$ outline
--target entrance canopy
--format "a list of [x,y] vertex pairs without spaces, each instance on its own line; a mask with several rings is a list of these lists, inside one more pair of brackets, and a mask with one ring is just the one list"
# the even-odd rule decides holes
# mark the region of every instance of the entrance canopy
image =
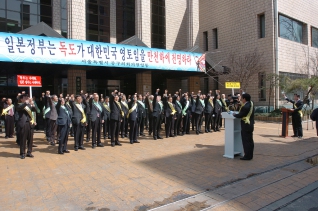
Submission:
[[11,62],[43,63],[50,64],[78,65],[85,66],[108,67],[138,68],[142,69],[165,70],[173,70],[182,71],[199,72],[197,61],[203,55],[200,53],[166,50],[120,44],[114,44],[61,38],[9,33],[0,33],[0,61]]

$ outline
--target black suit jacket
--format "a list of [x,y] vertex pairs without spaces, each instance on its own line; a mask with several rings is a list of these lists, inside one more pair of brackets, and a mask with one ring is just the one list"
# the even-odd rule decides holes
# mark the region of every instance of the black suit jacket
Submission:
[[204,101],[205,101],[205,107],[204,112],[207,113],[212,113],[214,108],[210,102],[211,101],[209,101],[211,97],[212,96],[208,95],[207,96]]
[[301,111],[303,107],[303,101],[299,100],[295,103],[295,101],[293,100],[289,100],[291,99],[286,98],[287,101],[292,103],[293,105],[294,112],[292,112],[292,116],[298,116],[299,118],[300,114],[299,111]]
[[57,125],[67,125],[69,128],[71,124],[71,122],[72,113],[69,108],[66,104],[64,105],[65,109],[64,110],[61,106],[61,101],[59,100],[56,106],[57,114],[58,112],[58,117],[56,121]]
[[310,116],[310,118],[314,121],[316,121],[316,125],[317,137],[318,135],[318,108],[316,108],[316,110],[315,108]]
[[[253,105],[253,109],[252,113],[250,117],[250,124],[246,124],[242,119],[241,122],[241,129],[247,132],[252,132],[254,129],[254,125],[255,123],[254,118],[254,114],[255,108]],[[242,118],[247,116],[250,111],[251,107],[251,103],[252,102],[248,101],[246,103],[241,109],[239,113],[234,115],[237,118]]]
[[[136,109],[130,113],[129,117],[127,118],[132,121],[137,121],[138,119],[139,113],[138,115],[139,111],[138,104],[136,101],[137,104]],[[129,105],[129,109],[131,109],[134,105],[135,104],[132,100],[128,105]]]
[[[72,118],[72,122],[74,125],[78,125],[81,124],[81,121],[83,118],[82,112],[80,111],[76,105],[76,102],[72,101],[70,101],[70,106],[71,104],[73,114]],[[86,116],[86,124],[88,120],[87,118],[88,118],[86,113],[85,112],[86,106],[83,104],[81,104],[82,107]]]
[[30,107],[28,108],[32,111],[36,111],[35,107],[31,107],[30,105],[25,103],[22,103],[17,105],[16,109],[18,113],[18,124],[20,128],[24,127],[24,126],[26,122],[30,122],[32,119],[33,118],[29,116],[28,112],[23,108],[28,107]]
[[[141,103],[137,101],[138,109],[139,113],[138,111],[138,118],[146,118],[146,109],[145,108],[147,107],[142,106],[142,104]],[[145,103],[144,104],[145,106]]]
[[110,102],[109,100],[111,112],[110,115],[110,119],[112,120],[121,121],[122,117],[121,113],[121,109],[114,100],[114,97],[111,93],[110,98]]
[[[172,114],[172,110],[169,105],[168,102],[167,97],[163,97],[164,111],[165,117],[170,117]],[[175,109],[175,106],[172,102],[172,104]],[[174,113],[173,115],[175,115]]]
[[120,98],[119,102],[120,100],[122,111],[124,112],[124,116],[126,117],[128,113],[129,107],[128,103],[126,100],[125,102],[128,107],[128,109],[124,104],[124,103]]
[[89,116],[91,121],[95,122],[98,116],[99,118],[100,116],[100,122],[102,122],[104,113],[103,110],[103,106],[99,101],[98,103],[102,110],[98,110],[100,109],[93,103],[93,98],[90,98],[89,103]]
[[158,93],[155,93],[154,95],[154,99],[152,103],[153,103],[153,114],[152,112],[153,117],[159,117],[161,115],[162,111],[160,106],[158,102],[157,103],[157,99]]
[[221,113],[222,111],[222,103],[220,99],[221,105],[217,102],[217,100],[216,95],[213,100],[214,107],[214,111],[212,112],[215,114]]
[[[175,95],[173,98],[173,103],[175,106],[176,112],[177,110],[177,114],[181,114],[182,112],[182,105],[180,101],[178,104],[177,100],[177,96]],[[180,107],[179,105],[180,103]]]
[[103,115],[104,113],[103,117],[105,121],[110,119],[110,110],[109,112],[110,108],[110,104],[108,103],[109,110],[106,109],[105,104],[107,103],[104,103],[102,107],[103,109]]
[[[183,95],[180,100],[180,102],[182,106],[182,110],[185,109],[186,105],[187,105],[187,101],[185,97]],[[191,101],[189,101],[189,104],[187,109],[185,111],[187,116],[188,114],[190,116],[192,112],[191,111]]]
[[197,99],[195,104],[195,108],[194,112],[197,114],[202,114],[203,110],[204,112],[204,107],[200,101],[200,95],[197,95]]

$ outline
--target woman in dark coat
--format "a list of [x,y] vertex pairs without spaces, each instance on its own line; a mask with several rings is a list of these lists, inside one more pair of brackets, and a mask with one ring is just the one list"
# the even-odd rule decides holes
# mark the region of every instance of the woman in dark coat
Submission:
[[317,137],[318,135],[318,108],[314,109],[310,117],[312,119],[310,120],[316,121],[316,125]]

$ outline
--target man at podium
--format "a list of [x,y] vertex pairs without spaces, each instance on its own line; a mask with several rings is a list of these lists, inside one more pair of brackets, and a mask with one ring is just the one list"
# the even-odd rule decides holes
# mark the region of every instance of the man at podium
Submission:
[[241,100],[243,104],[240,109],[238,114],[233,114],[233,116],[237,118],[241,118],[241,133],[242,141],[244,152],[244,156],[239,159],[244,160],[252,160],[253,158],[254,143],[253,139],[254,123],[254,106],[250,95],[246,93],[244,93],[241,98]]
[[302,118],[303,114],[302,113],[303,103],[300,99],[300,95],[296,94],[294,94],[294,100],[291,100],[287,98],[285,94],[283,94],[284,97],[287,101],[292,103],[293,104],[293,108],[289,110],[292,112],[292,123],[294,135],[291,137],[295,137],[302,138],[303,134],[302,123]]

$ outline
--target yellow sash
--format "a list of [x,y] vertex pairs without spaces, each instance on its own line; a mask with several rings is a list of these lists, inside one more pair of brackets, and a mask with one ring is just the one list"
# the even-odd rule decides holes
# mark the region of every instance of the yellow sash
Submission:
[[[303,114],[301,110],[298,111],[301,117],[303,117]],[[294,108],[297,109],[296,103],[294,103]]]
[[8,115],[8,111],[15,106],[12,104],[10,106],[5,109],[4,108],[1,115]]
[[168,102],[168,104],[172,111],[172,115],[174,115],[176,112],[175,108],[174,108],[172,103]]
[[212,99],[209,99],[209,103],[210,103],[213,108],[214,106]]
[[82,108],[81,104],[76,104],[78,103],[75,104],[78,109],[79,109],[82,114],[83,118],[81,119],[81,123],[85,124],[87,122],[86,117],[86,115],[83,108]]
[[128,109],[129,109],[129,108],[126,102],[122,101],[121,101],[124,106]]
[[26,110],[28,114],[31,119],[30,123],[33,124],[35,124],[35,121],[33,116],[32,113],[31,109],[27,106],[25,106],[24,108],[25,112]]
[[107,111],[111,112],[109,106],[105,103],[103,104]]
[[127,118],[129,118],[130,113],[132,113],[137,107],[137,103],[135,103],[133,107],[130,109],[129,110],[128,115],[127,113]]
[[122,111],[121,104],[117,101],[113,101],[116,102],[119,107],[120,108],[122,117],[124,117],[124,112]]
[[[250,124],[250,117],[253,111],[253,103],[254,102],[250,101],[251,105],[251,107],[249,112],[247,116],[242,118],[242,119],[245,123],[246,124]],[[241,107],[239,111],[240,112],[242,107],[245,106],[245,104],[242,106]]]
[[225,110],[228,111],[229,111],[229,110],[226,103],[224,99],[221,99],[223,103],[225,106]]

